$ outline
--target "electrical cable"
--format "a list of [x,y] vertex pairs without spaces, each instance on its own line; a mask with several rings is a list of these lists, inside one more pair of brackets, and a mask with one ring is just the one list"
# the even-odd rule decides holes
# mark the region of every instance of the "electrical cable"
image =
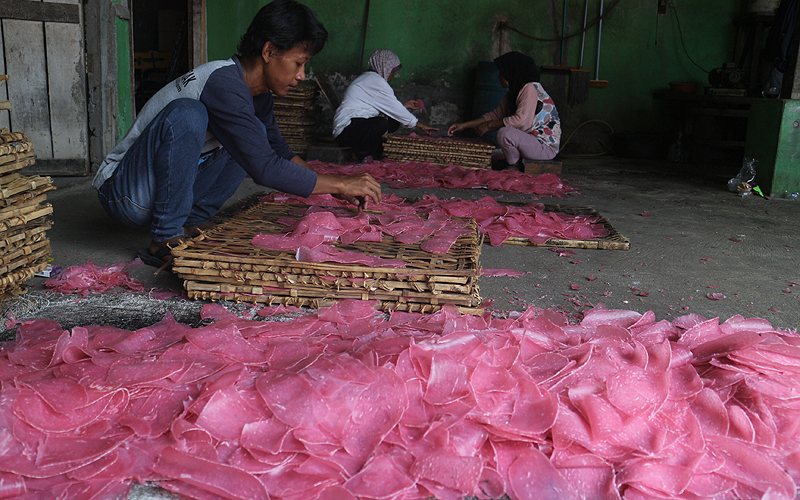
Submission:
[[[616,132],[610,124],[603,120],[597,119],[592,119],[583,122],[574,129],[567,138],[566,141],[562,142],[559,147],[559,151],[563,151],[576,132],[585,125],[592,123],[600,123],[608,127],[612,135]],[[605,156],[609,151],[613,153],[613,150],[600,141],[599,142],[608,150],[603,153],[591,154],[569,155],[562,154],[563,157],[590,157]]]
[[[584,33],[602,20],[611,13],[621,0],[617,0],[603,14],[580,30],[572,34],[552,39],[541,38],[526,34],[510,25],[506,21],[502,21],[498,26],[500,30],[507,30],[515,32],[525,37],[536,41],[545,42],[559,42],[576,37]],[[669,0],[669,3],[672,7],[677,23],[681,43],[683,50],[690,62],[706,73],[710,72],[695,62],[689,54],[684,42],[680,21],[676,7],[673,0]]]
[[616,0],[603,14],[580,30],[572,34],[553,39],[548,39],[536,37],[526,34],[511,26],[505,21],[501,21],[498,26],[501,31],[506,29],[517,33],[525,37],[536,41],[547,42],[559,42],[573,38],[582,34],[592,27],[597,24],[610,14],[621,0]]
[[673,0],[668,0],[673,9],[679,33],[679,36],[683,50],[690,62],[700,69],[706,73],[710,73],[710,71],[706,70],[692,59],[687,50],[684,41],[681,26],[680,20],[678,16],[678,12]]

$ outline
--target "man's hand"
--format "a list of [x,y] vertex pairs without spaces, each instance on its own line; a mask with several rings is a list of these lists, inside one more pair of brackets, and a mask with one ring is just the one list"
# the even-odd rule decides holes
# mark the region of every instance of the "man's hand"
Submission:
[[353,176],[341,177],[324,174],[318,174],[317,184],[313,192],[315,194],[331,194],[336,197],[347,201],[362,210],[368,208],[370,200],[376,203],[380,203],[382,198],[381,188],[380,184],[369,173],[362,173]]

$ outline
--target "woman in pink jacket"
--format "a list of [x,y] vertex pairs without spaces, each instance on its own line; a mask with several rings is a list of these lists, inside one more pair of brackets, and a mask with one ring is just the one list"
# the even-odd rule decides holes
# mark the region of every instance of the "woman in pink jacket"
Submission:
[[448,130],[448,135],[467,129],[474,129],[480,136],[491,131],[497,131],[497,141],[505,156],[506,161],[511,165],[521,165],[522,159],[541,160],[552,160],[559,151],[561,128],[558,112],[552,99],[539,82],[540,69],[532,58],[519,52],[509,52],[495,59],[501,85],[509,90],[496,109],[480,117],[470,121],[451,125]]

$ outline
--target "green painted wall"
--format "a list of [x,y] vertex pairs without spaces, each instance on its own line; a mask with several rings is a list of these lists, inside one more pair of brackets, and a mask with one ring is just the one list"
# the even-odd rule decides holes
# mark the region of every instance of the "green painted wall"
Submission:
[[[732,60],[736,33],[733,20],[747,11],[747,0],[668,0],[667,14],[657,14],[658,0],[619,0],[603,22],[599,78],[610,81],[607,88],[591,88],[588,101],[570,112],[580,115],[579,120],[600,119],[610,122],[617,132],[658,130],[658,122],[653,119],[657,106],[652,97],[653,92],[667,87],[669,82],[691,82],[707,86],[707,73],[692,63],[684,52],[683,44],[696,64],[708,71]],[[390,48],[400,55],[404,68],[394,86],[440,86],[468,91],[471,96],[477,60],[489,60],[507,50],[518,50],[533,56],[539,64],[559,64],[561,43],[534,41],[511,31],[496,32],[495,27],[499,19],[532,36],[548,39],[557,38],[561,32],[564,0],[371,0],[365,57],[378,48]],[[361,72],[360,58],[366,0],[305,0],[330,32],[330,41],[324,50],[310,62],[310,70],[334,74],[353,75]],[[264,0],[208,0],[208,59],[228,58],[235,50],[237,41]],[[582,29],[584,1],[567,0],[567,33]],[[596,26],[586,33],[584,65],[595,76],[598,30]],[[579,66],[581,41],[579,36],[566,42],[565,65]],[[590,21],[598,17],[600,0],[588,0]],[[605,0],[606,11],[616,0]]]

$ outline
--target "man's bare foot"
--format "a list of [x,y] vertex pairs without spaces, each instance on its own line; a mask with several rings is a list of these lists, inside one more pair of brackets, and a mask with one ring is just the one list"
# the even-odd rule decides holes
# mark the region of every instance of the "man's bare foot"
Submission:
[[185,236],[178,236],[162,242],[152,241],[148,248],[140,250],[138,253],[139,258],[146,264],[158,268],[156,274],[167,267],[171,266],[174,258],[170,250],[184,242]]
[[151,241],[151,243],[148,249],[151,254],[155,255],[159,253],[163,253],[165,248],[171,249],[179,245],[184,242],[185,236],[178,236],[170,239],[166,241],[160,242]]

